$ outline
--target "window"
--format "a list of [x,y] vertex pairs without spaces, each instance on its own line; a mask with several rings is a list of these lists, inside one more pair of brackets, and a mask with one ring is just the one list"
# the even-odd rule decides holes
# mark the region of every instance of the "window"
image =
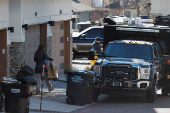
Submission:
[[64,69],[64,63],[60,63],[60,69]]
[[156,58],[160,58],[158,57],[158,53],[156,47],[156,46],[153,46],[154,52],[154,57]]
[[92,29],[86,32],[85,31],[86,38],[91,38],[96,39],[94,38],[99,37],[104,38],[102,37],[101,36],[102,28],[94,28],[96,29]]
[[160,44],[163,51],[163,55],[166,55],[167,53],[167,48],[166,50],[165,42],[163,41],[161,41]]
[[64,28],[64,24],[62,22],[60,25],[60,30],[63,30]]
[[60,37],[60,43],[63,43],[63,37]]
[[162,53],[161,47],[160,47],[158,43],[155,43],[153,47],[154,47],[154,52],[157,51],[157,56],[155,57],[160,58],[163,56]]
[[93,0],[93,7],[103,7],[103,0]]
[[64,56],[64,50],[60,50],[60,56]]
[[147,45],[149,46],[144,45],[128,44],[108,44],[108,47],[107,45],[104,51],[104,56],[108,57],[112,56],[110,57],[115,57],[130,58],[136,58],[140,59],[151,60],[152,58],[152,53],[151,55],[152,51],[151,46]]

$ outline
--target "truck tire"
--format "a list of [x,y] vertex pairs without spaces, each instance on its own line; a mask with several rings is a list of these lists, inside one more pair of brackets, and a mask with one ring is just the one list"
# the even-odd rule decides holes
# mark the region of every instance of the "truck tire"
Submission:
[[168,87],[164,87],[163,89],[162,87],[162,96],[168,96]]
[[98,97],[99,95],[94,94],[93,97],[93,102],[97,102],[98,101]]
[[156,83],[154,78],[152,82],[152,87],[147,93],[147,102],[152,103],[154,103],[156,94],[155,89],[155,87]]

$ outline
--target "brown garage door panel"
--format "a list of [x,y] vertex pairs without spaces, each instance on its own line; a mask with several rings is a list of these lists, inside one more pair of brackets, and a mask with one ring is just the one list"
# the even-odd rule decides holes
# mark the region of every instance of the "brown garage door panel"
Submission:
[[[5,30],[0,30],[0,81],[2,81],[2,77],[6,77],[7,75],[7,31]],[[5,49],[5,54],[2,54],[2,49]]]

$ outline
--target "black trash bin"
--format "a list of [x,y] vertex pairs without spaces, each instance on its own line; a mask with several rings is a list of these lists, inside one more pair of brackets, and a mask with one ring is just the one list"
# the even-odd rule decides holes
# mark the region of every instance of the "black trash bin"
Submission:
[[68,96],[66,100],[67,103],[70,104],[78,105],[83,106],[86,104],[91,104],[92,102],[93,97],[94,89],[93,79],[96,73],[92,72],[93,71],[78,70],[76,71],[72,71],[68,72],[67,89],[66,95]]
[[29,111],[30,96],[32,96],[31,88],[30,85],[26,84],[12,83],[10,84],[4,84],[3,89],[4,87],[5,101],[5,112],[14,113],[28,113]]
[[0,112],[4,111],[5,109],[5,99],[3,89],[3,82],[0,82]]

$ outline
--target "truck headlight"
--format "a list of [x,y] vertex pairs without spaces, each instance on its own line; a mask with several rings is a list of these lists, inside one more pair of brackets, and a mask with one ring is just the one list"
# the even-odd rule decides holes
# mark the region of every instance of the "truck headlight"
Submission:
[[96,72],[98,77],[99,75],[100,77],[100,65],[93,65],[93,67],[92,71]]
[[150,72],[150,68],[141,68],[140,71],[140,75],[139,79],[149,79]]

